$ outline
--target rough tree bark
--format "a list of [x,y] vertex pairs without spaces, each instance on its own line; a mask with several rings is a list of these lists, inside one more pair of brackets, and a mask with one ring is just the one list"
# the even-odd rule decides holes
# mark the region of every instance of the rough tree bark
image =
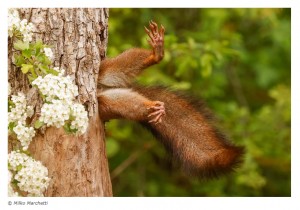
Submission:
[[[65,69],[68,75],[72,77],[79,88],[79,101],[85,105],[89,113],[89,124],[88,131],[82,136],[67,135],[63,129],[51,128],[47,128],[44,133],[39,133],[33,140],[30,145],[29,150],[35,159],[40,160],[48,169],[51,180],[50,184],[44,196],[112,196],[112,189],[107,159],[105,149],[104,127],[98,115],[98,107],[96,93],[96,81],[99,69],[101,59],[105,57],[107,40],[108,9],[85,9],[81,8],[71,9],[54,9],[20,9],[20,17],[25,18],[35,25],[35,39],[40,39],[45,43],[52,46],[52,48],[55,53],[54,66]],[[21,91],[25,93],[30,102],[38,110],[41,105],[41,100],[29,85],[27,79],[12,63],[12,43],[9,42],[9,55],[8,59],[9,75],[9,79],[14,93]]]

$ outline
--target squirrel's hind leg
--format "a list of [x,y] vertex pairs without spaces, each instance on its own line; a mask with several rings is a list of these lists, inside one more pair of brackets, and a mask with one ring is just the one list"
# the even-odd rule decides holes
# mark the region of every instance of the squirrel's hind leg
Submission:
[[99,104],[99,113],[102,120],[106,121],[112,119],[123,118],[143,122],[158,123],[162,121],[162,117],[166,114],[165,113],[164,103],[159,101],[152,101],[131,89],[127,88],[112,88],[102,92],[97,95]]

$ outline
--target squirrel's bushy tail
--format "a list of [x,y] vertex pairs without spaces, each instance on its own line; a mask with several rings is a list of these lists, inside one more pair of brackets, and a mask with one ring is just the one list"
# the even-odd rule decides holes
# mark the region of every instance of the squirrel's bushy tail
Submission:
[[241,158],[244,152],[243,147],[239,147],[232,144],[213,124],[212,116],[210,112],[201,101],[194,101],[179,93],[167,90],[167,89],[159,87],[134,87],[133,89],[151,100],[157,100],[165,103],[166,114],[163,118],[162,123],[155,124],[143,123],[164,145],[172,155],[180,164],[183,169],[190,174],[204,178],[215,177],[233,170],[236,165],[241,162]]

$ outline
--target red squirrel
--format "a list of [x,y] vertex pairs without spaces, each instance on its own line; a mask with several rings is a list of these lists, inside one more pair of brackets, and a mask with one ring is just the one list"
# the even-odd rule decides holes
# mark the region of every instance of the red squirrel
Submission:
[[142,72],[142,70],[161,61],[164,56],[164,34],[165,30],[163,26],[159,28],[156,23],[151,21],[148,28],[144,28],[149,37],[148,41],[153,50],[149,50],[136,48],[130,49],[113,58],[106,58],[101,62],[98,80],[98,91],[99,113],[100,117],[103,121],[107,121],[111,119],[122,118],[137,121],[147,127],[162,143],[184,170],[190,174],[203,178],[215,177],[231,171],[241,162],[241,158],[244,152],[243,147],[239,147],[234,145],[214,126],[211,113],[204,105],[201,101],[193,101],[179,93],[160,87],[143,87],[132,85],[132,79]]

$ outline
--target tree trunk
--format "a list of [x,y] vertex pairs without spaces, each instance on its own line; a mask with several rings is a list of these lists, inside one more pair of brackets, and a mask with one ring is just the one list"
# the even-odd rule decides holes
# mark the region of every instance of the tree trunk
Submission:
[[[101,59],[105,57],[107,40],[108,9],[81,9],[20,9],[20,17],[26,19],[35,25],[35,39],[40,39],[46,44],[51,46],[55,56],[53,63],[55,67],[59,67],[65,69],[68,75],[72,77],[79,88],[79,101],[86,106],[89,114],[89,126],[87,132],[81,136],[67,135],[64,130],[52,127],[37,135],[30,144],[29,150],[35,159],[41,161],[48,169],[51,181],[45,193],[45,196],[112,196],[112,190],[108,165],[105,148],[104,126],[98,115],[98,106],[96,94],[98,73]],[[21,91],[25,93],[31,104],[35,105],[37,110],[41,105],[41,101],[34,90],[30,88],[27,78],[12,64],[12,43],[9,43],[9,57],[8,61],[9,73],[9,81],[11,84],[13,92]]]

